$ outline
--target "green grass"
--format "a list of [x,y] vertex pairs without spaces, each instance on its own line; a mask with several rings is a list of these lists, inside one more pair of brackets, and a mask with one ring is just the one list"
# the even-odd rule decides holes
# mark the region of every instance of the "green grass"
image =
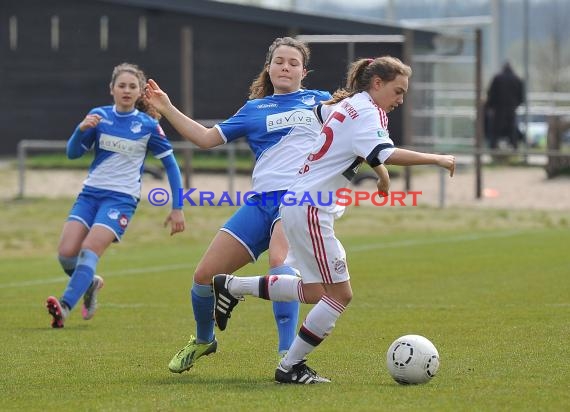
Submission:
[[[93,153],[89,152],[80,158],[71,160],[66,157],[64,153],[55,153],[29,154],[26,160],[26,167],[33,169],[77,169],[84,170],[88,168],[93,159]],[[191,161],[191,165],[195,170],[218,171],[226,171],[228,167],[228,160],[225,153],[206,153],[198,151],[193,154]],[[237,155],[235,159],[235,166],[237,171],[247,173],[251,173],[253,166],[252,156],[248,153]],[[147,156],[145,163],[146,166],[162,167],[162,163],[157,159],[152,156]],[[176,150],[175,154],[180,167],[184,167],[184,153]]]
[[[276,362],[276,337],[269,303],[251,297],[239,304],[226,331],[217,333],[220,345],[217,354],[200,360],[188,374],[171,374],[166,367],[172,355],[185,343],[194,326],[188,294],[192,271],[219,225],[231,214],[231,208],[187,208],[188,231],[172,238],[162,226],[166,211],[143,202],[123,242],[110,248],[97,269],[107,282],[100,296],[100,309],[92,321],[84,322],[77,310],[61,330],[52,330],[43,303],[49,294],[59,295],[67,283],[54,256],[57,239],[72,200],[32,200],[3,202],[0,232],[0,284],[2,323],[0,337],[4,350],[1,360],[0,390],[4,410],[35,410],[174,411],[178,410],[317,411],[560,411],[570,405],[570,346],[570,268],[567,249],[570,237],[567,212],[501,211],[454,209],[352,207],[337,224],[337,233],[347,249],[355,297],[332,334],[311,356],[310,365],[334,382],[329,385],[302,387],[281,386],[271,382]],[[385,351],[396,337],[410,333],[426,335],[440,351],[441,365],[438,376],[425,386],[401,387],[390,378],[385,367]],[[241,269],[240,273],[263,273],[267,263],[264,255],[258,264]]]

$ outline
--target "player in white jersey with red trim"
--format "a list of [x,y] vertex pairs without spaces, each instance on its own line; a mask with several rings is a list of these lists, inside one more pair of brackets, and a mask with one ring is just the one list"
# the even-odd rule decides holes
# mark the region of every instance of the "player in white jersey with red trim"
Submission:
[[[295,178],[296,173],[310,151],[319,133],[320,125],[312,109],[316,104],[331,98],[330,92],[302,89],[302,82],[307,73],[310,54],[308,47],[300,41],[289,37],[276,38],[269,48],[263,68],[251,84],[249,100],[231,117],[211,128],[204,127],[175,108],[156,82],[149,80],[146,96],[180,133],[184,138],[205,149],[228,143],[239,138],[245,138],[256,158],[252,179],[253,190],[259,194],[253,196],[227,221],[216,235],[195,269],[190,293],[196,326],[196,336],[192,335],[187,344],[174,355],[169,364],[170,372],[180,373],[190,369],[199,358],[216,352],[218,344],[214,332],[214,300],[211,283],[214,275],[221,273],[231,273],[255,260],[268,249],[270,269],[269,274],[295,273],[294,269],[283,264],[287,254],[288,246],[279,217],[280,199]],[[296,301],[272,303],[279,338],[278,350],[281,354],[288,349],[296,335],[299,305]]]
[[[287,263],[300,270],[301,278],[288,275],[280,275],[257,277],[238,277],[230,275],[214,276],[214,294],[216,301],[215,319],[221,330],[225,329],[230,313],[242,295],[251,295],[274,301],[297,301],[316,304],[308,314],[290,348],[275,371],[275,381],[299,384],[329,382],[306,365],[306,358],[333,330],[335,323],[352,299],[352,292],[344,247],[335,236],[333,224],[343,209],[334,202],[321,205],[317,202],[301,202],[293,206],[281,206],[283,226],[290,245]],[[411,75],[411,68],[395,58],[386,56],[374,59],[362,59],[353,63],[347,77],[347,88],[336,92],[332,100],[316,111],[326,118],[319,140],[289,191],[293,194],[311,194],[310,199],[317,199],[319,192],[335,192],[349,183],[360,163],[365,160],[379,176],[378,188],[386,192],[383,163],[408,166],[426,164],[433,164],[448,169],[453,176],[455,161],[453,156],[422,153],[395,148],[386,128],[386,114],[403,103],[403,98],[408,88],[408,79]],[[225,305],[224,311],[217,308]]]

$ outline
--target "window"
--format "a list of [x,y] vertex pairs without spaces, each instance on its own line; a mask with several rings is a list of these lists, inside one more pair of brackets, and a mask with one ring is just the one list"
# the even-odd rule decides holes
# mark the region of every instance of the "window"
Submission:
[[9,19],[9,40],[10,50],[17,50],[18,46],[18,24],[17,17],[12,15]]
[[108,49],[109,37],[109,18],[106,16],[102,16],[100,19],[100,49],[105,51]]
[[59,17],[57,16],[52,16],[51,21],[51,46],[52,50],[56,51],[59,49],[60,37]]
[[138,33],[138,46],[140,51],[142,51],[146,50],[147,46],[147,21],[146,17],[142,16],[140,18],[139,16]]

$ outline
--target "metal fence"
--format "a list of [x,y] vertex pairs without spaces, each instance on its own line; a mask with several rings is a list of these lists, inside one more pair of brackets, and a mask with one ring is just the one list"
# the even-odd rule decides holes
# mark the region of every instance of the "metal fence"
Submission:
[[[39,152],[54,151],[65,152],[67,141],[61,140],[22,140],[18,143],[17,152],[18,174],[18,198],[24,198],[26,194],[26,181],[27,159],[30,152]],[[226,169],[227,177],[228,192],[233,196],[235,189],[235,181],[237,173],[237,166],[236,157],[239,152],[250,151],[245,142],[238,142],[240,143],[221,145],[208,150],[208,152],[221,152],[226,154],[227,158],[227,165]],[[182,171],[185,187],[191,187],[192,174],[194,174],[192,160],[195,152],[204,150],[189,142],[172,142],[172,146],[177,153],[182,155]]]

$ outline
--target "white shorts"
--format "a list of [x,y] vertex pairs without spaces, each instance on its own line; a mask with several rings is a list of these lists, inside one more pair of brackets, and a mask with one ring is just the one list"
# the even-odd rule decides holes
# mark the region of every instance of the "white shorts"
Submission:
[[285,263],[299,270],[304,283],[323,283],[328,284],[344,282],[350,279],[346,261],[345,249],[334,234],[334,215],[323,211],[313,206],[305,205],[303,206],[281,206],[280,210],[284,230],[289,242],[289,251]]

